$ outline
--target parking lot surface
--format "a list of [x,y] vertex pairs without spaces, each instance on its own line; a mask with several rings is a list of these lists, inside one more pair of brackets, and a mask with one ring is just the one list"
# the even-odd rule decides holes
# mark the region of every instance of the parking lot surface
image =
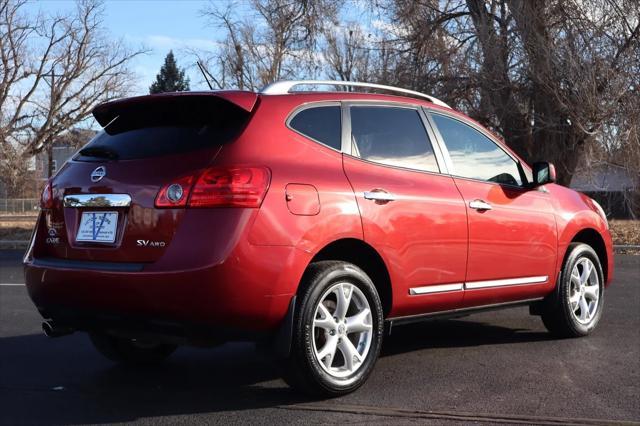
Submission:
[[137,370],[118,367],[99,356],[83,333],[48,340],[40,331],[41,319],[29,299],[22,278],[19,252],[0,251],[0,424],[73,424],[126,422],[149,424],[275,423],[310,424],[346,422],[363,424],[486,423],[567,424],[640,423],[640,256],[617,256],[615,282],[605,293],[605,312],[597,330],[589,337],[577,339],[554,339],[547,333],[538,317],[529,316],[527,308],[488,312],[454,320],[439,321],[396,327],[384,343],[383,354],[367,384],[351,395],[329,400],[310,400],[289,389],[278,376],[275,366],[258,355],[251,343],[233,343],[213,349],[180,348],[166,363],[153,369]]

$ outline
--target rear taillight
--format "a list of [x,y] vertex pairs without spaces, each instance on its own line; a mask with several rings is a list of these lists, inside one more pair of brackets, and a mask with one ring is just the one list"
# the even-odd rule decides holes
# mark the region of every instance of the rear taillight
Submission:
[[43,190],[41,195],[40,206],[43,209],[52,209],[53,207],[53,193],[52,188],[51,181],[48,181]]
[[189,203],[189,207],[259,207],[268,189],[270,181],[270,173],[268,169],[263,167],[246,167],[242,168],[211,168],[204,171],[194,185]]
[[[175,181],[166,185],[161,189],[156,198],[156,207],[164,208],[171,207],[191,207],[196,208],[219,207],[241,207],[256,208],[260,206],[269,187],[271,176],[269,169],[265,167],[214,167]],[[171,200],[172,186],[175,193],[177,185],[181,185],[183,196],[176,202]]]

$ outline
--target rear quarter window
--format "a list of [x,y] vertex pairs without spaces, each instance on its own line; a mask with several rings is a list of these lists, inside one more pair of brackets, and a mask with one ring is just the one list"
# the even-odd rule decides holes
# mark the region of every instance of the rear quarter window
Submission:
[[341,150],[341,111],[340,106],[336,105],[326,106],[321,106],[305,108],[294,115],[289,122],[289,127],[303,135],[308,137],[337,150]]

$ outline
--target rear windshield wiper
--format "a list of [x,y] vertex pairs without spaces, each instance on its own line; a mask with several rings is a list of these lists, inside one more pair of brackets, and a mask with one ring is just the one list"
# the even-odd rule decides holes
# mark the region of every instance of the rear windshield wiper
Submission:
[[85,156],[99,158],[105,158],[114,160],[118,158],[118,154],[113,150],[107,147],[101,146],[94,146],[92,147],[87,147],[80,150],[78,154]]

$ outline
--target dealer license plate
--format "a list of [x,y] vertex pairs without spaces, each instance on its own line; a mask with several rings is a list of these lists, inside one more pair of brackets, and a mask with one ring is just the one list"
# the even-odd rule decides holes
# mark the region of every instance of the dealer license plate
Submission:
[[75,241],[84,242],[114,243],[116,237],[118,218],[118,212],[83,212]]

